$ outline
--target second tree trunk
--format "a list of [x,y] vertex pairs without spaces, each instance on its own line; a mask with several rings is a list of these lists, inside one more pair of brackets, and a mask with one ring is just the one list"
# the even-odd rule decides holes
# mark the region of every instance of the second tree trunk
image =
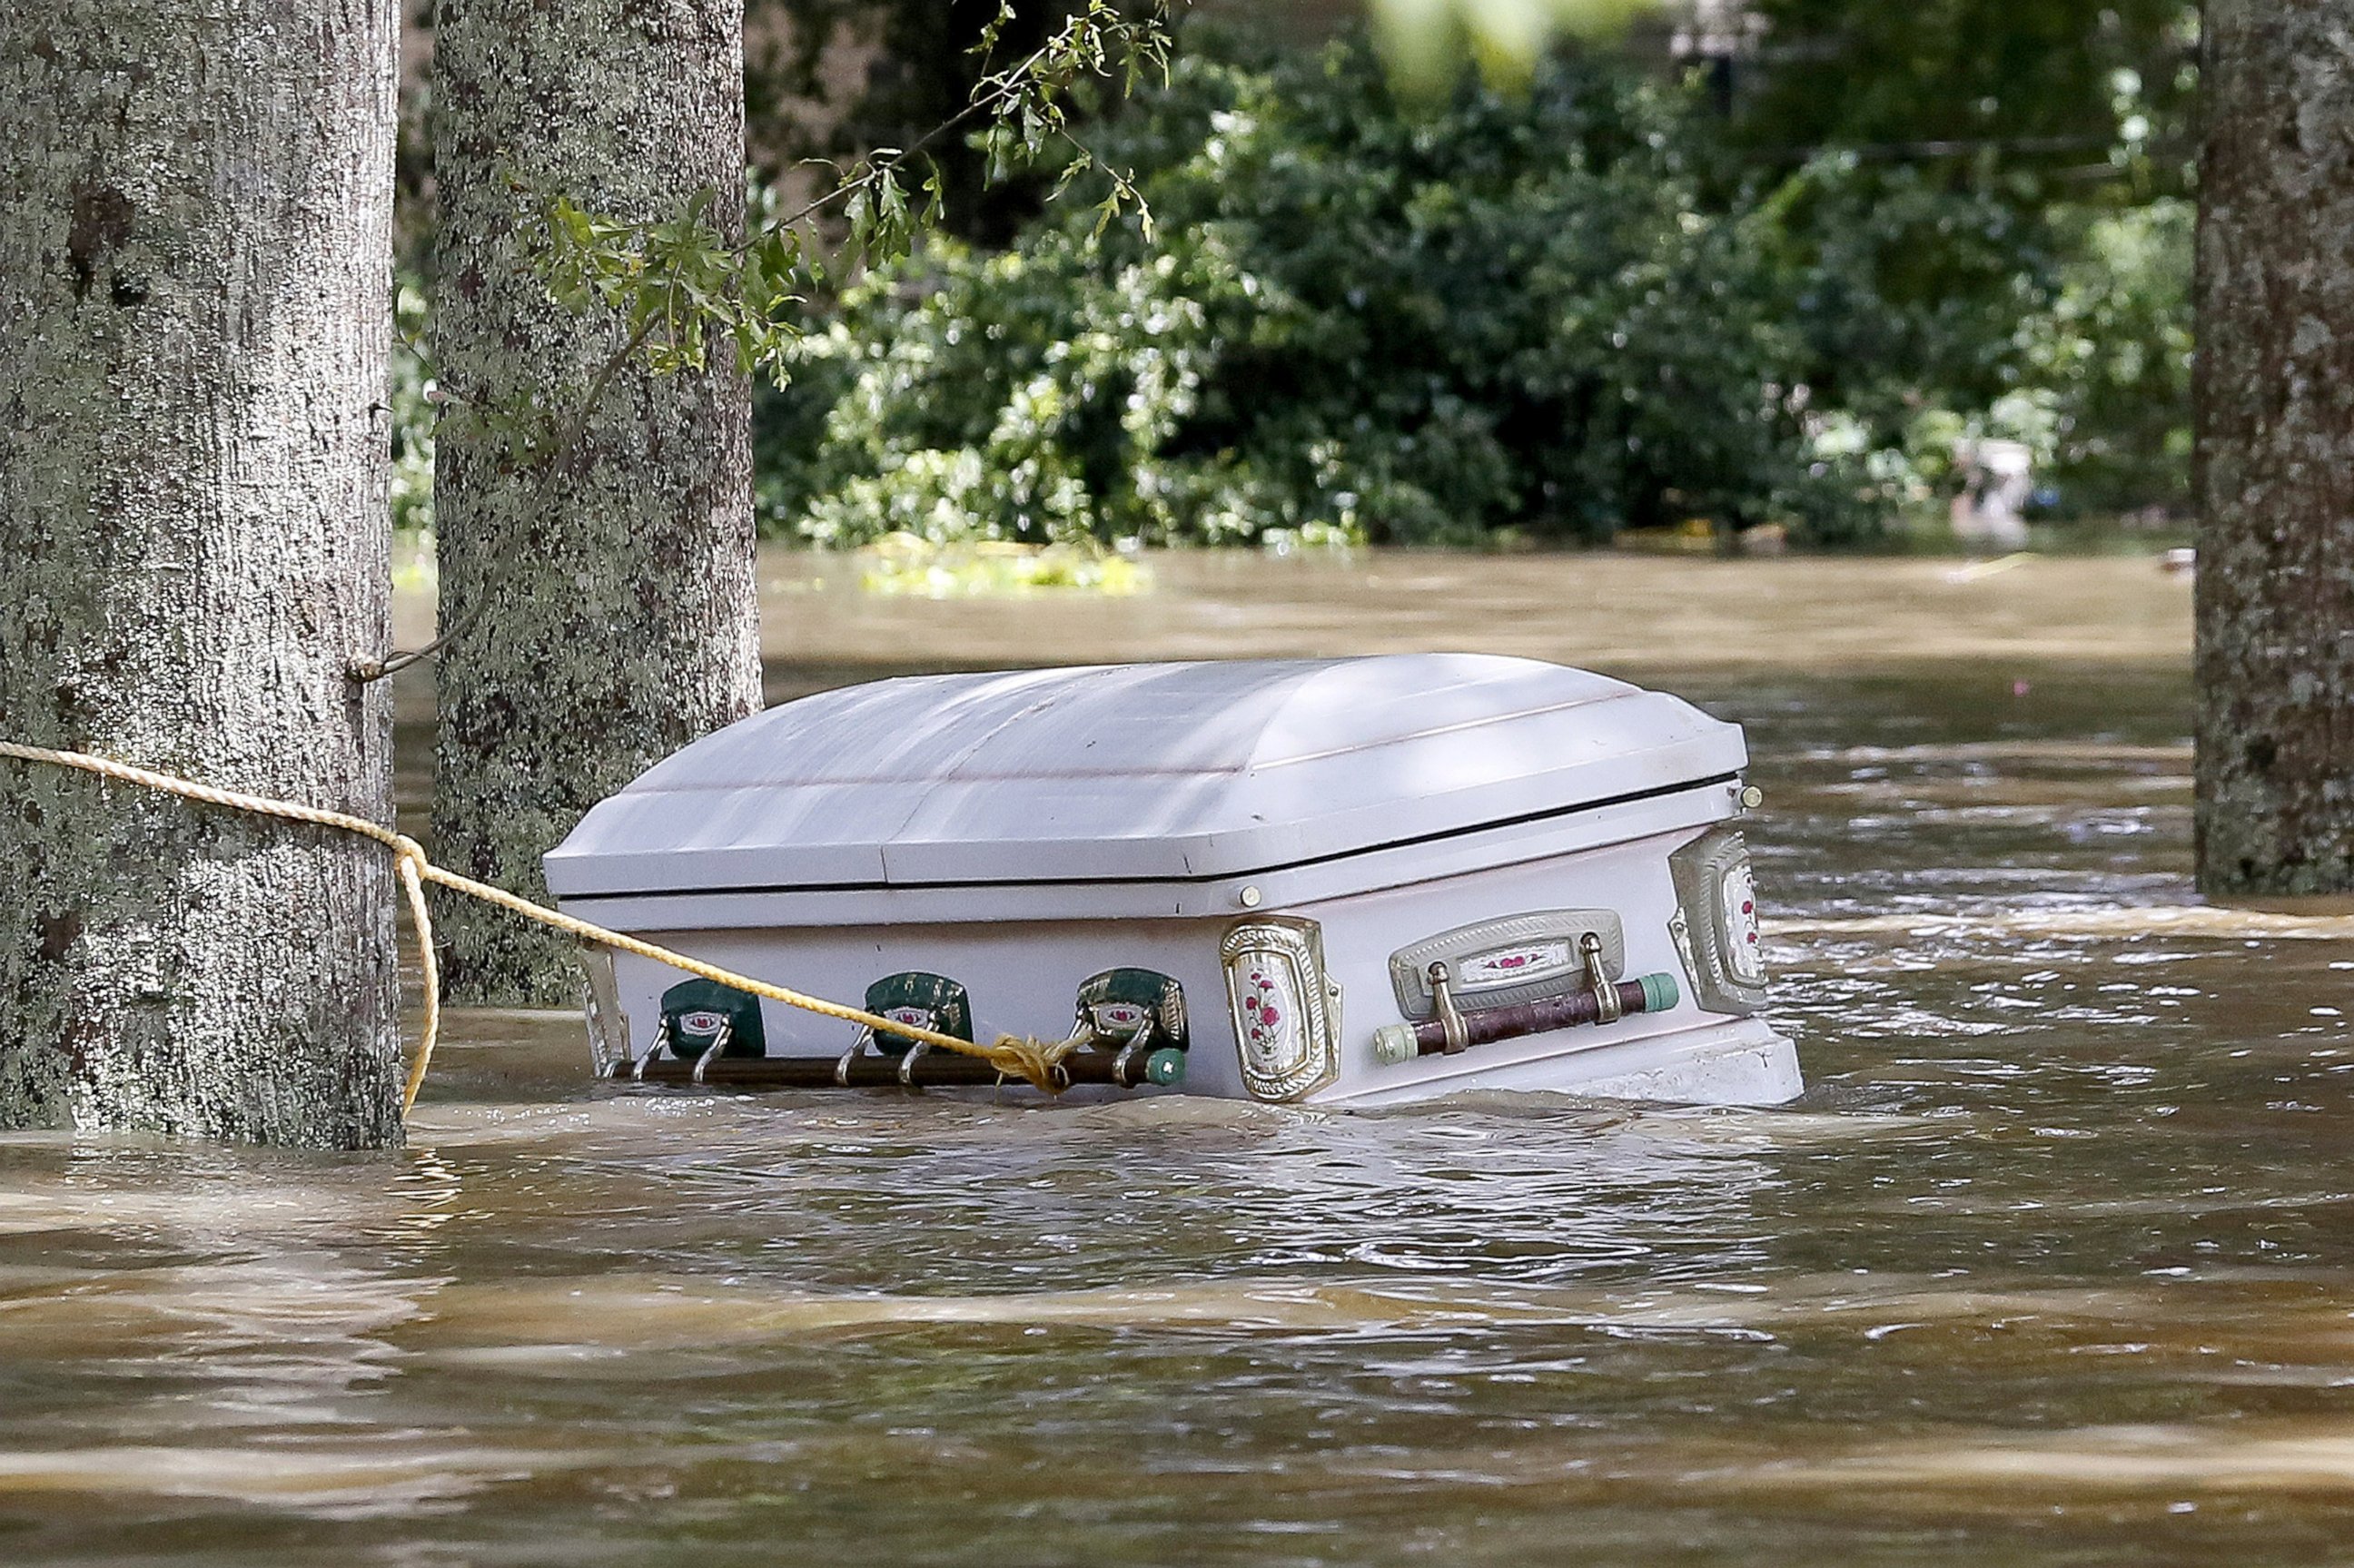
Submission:
[[2213,0],[2205,9],[2205,118],[2199,254],[2198,489],[2202,514],[2197,582],[2199,715],[2196,810],[2200,887],[2216,895],[2330,893],[2354,889],[2354,134],[2353,0]]
[[[528,257],[526,241],[544,199],[559,194],[597,214],[634,220],[674,217],[705,189],[723,227],[742,221],[741,0],[443,0],[437,12],[435,171],[440,211],[434,360],[455,409],[437,446],[440,625],[455,632],[438,666],[440,739],[432,826],[437,858],[474,876],[535,895],[545,891],[538,861],[595,802],[678,747],[760,706],[747,382],[730,366],[659,376],[633,358],[613,376],[570,440],[557,448],[550,429],[570,429],[586,389],[625,334],[610,316],[577,316],[555,304]],[[477,906],[444,906],[445,977],[452,1001],[563,1006],[578,1000],[577,971],[562,938]],[[519,415],[536,403],[544,412],[521,449],[511,439]]]

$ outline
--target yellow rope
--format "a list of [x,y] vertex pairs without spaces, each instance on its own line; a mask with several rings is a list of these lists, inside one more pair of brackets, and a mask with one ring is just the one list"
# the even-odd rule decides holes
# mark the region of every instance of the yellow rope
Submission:
[[1022,1078],[1052,1094],[1066,1086],[1060,1065],[1075,1044],[1007,1035],[986,1046],[750,978],[647,941],[582,920],[502,889],[435,866],[414,840],[392,829],[354,815],[217,788],[90,755],[0,741],[0,757],[62,767],[248,813],[327,827],[372,840],[391,849],[418,936],[426,1010],[421,1039],[403,1091],[403,1116],[412,1107],[430,1060],[440,1027],[439,975],[423,884],[429,882],[576,937],[647,959],[789,1006],[988,1061],[1002,1074]]

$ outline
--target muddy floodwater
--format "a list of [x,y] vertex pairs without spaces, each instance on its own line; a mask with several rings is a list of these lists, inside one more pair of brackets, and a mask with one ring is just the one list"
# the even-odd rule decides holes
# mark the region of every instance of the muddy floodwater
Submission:
[[[1464,647],[1553,656],[1670,686],[1747,726],[1767,804],[1754,825],[1780,1001],[1812,1087],[1786,1109],[1701,1110],[1500,1096],[1346,1116],[1169,1098],[1091,1107],[899,1095],[719,1097],[591,1090],[578,1022],[547,1015],[459,1014],[404,1154],[343,1159],[45,1135],[0,1139],[0,1562],[101,1563],[2313,1563],[2354,1556],[2354,925],[2198,908],[2190,884],[2188,585],[2145,560],[1722,562],[1394,556],[1350,562],[1208,556],[1156,563],[1154,592],[1134,599],[882,599],[858,593],[846,562],[769,562],[772,695],[896,671],[1075,659]],[[404,789],[415,807],[427,758],[412,685]]]

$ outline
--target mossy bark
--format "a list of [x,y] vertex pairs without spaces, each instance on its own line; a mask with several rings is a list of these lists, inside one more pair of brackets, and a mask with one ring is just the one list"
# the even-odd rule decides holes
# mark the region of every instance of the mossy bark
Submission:
[[2197,599],[2199,688],[2196,813],[2200,886],[2212,895],[2305,894],[2354,889],[2354,0],[2210,0],[2204,21],[2204,137],[2199,249],[2196,482],[2202,510]]
[[[453,634],[438,664],[440,728],[432,826],[437,857],[472,875],[535,896],[545,891],[539,862],[589,807],[663,756],[760,705],[747,383],[731,365],[702,373],[653,375],[636,358],[623,365],[575,429],[582,398],[625,334],[611,318],[568,313],[551,301],[527,244],[544,200],[560,193],[596,213],[630,219],[671,218],[705,190],[722,224],[740,225],[744,200],[740,0],[443,0],[437,11],[435,171],[440,214],[433,357],[451,408],[436,450],[441,625]],[[566,1005],[578,1000],[578,976],[565,939],[480,907],[450,904],[438,909],[450,996],[476,1003]]]
[[[390,820],[389,699],[347,679],[388,637],[386,380],[398,15],[390,0],[51,0],[0,8],[0,736],[102,754],[227,786]],[[340,835],[239,816],[35,765],[0,760],[0,1126],[127,1128],[335,1148],[388,1145],[399,1139],[394,880],[383,849]]]

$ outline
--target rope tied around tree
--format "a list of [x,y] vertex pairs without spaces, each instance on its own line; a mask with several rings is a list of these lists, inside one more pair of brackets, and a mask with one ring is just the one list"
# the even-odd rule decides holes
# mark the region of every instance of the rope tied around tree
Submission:
[[1003,1075],[1022,1079],[1052,1095],[1067,1086],[1061,1063],[1076,1046],[1076,1041],[1043,1042],[1030,1036],[1002,1035],[988,1046],[764,981],[582,919],[434,864],[413,838],[356,815],[218,788],[84,753],[0,741],[0,757],[59,767],[245,813],[328,828],[371,840],[391,851],[417,933],[425,1011],[419,1044],[404,1083],[403,1117],[413,1107],[437,1042],[440,1019],[439,970],[424,885],[430,883],[582,939],[647,959],[784,1005],[987,1061]]

